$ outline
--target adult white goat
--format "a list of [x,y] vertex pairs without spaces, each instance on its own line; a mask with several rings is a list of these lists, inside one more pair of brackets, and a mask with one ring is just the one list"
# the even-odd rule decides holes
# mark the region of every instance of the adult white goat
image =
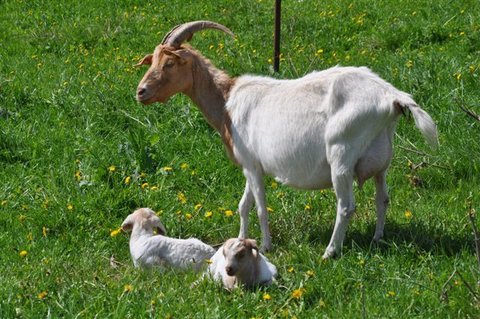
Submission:
[[361,186],[368,178],[375,177],[377,220],[374,240],[382,238],[388,201],[386,173],[392,157],[392,140],[396,124],[401,114],[410,111],[413,115],[417,127],[432,146],[438,144],[436,127],[430,116],[418,106],[408,94],[398,90],[365,67],[337,67],[309,74],[300,79],[284,80],[248,75],[232,78],[214,66],[198,52],[189,46],[181,45],[184,41],[191,38],[194,32],[207,28],[217,29],[233,35],[225,26],[210,21],[195,21],[178,26],[170,31],[153,53],[144,57],[138,65],[146,64],[151,65],[138,86],[136,99],[144,104],[167,101],[169,97],[180,92],[190,97],[203,113],[210,125],[220,132],[230,158],[241,167],[246,178],[246,187],[238,208],[241,220],[239,238],[247,238],[248,224],[248,213],[255,201],[262,231],[262,249],[267,250],[271,248],[271,238],[268,225],[263,176],[268,173],[284,184],[305,189],[321,189],[333,187],[337,198],[337,208],[336,221],[331,239],[323,258],[328,258],[340,252],[350,217],[355,209],[353,182],[355,176]]

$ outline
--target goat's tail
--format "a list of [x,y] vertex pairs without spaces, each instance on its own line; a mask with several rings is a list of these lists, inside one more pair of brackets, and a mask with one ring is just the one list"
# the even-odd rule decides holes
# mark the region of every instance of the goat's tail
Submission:
[[405,109],[406,110],[410,111],[413,116],[416,126],[420,131],[430,146],[435,149],[439,146],[438,137],[436,126],[433,120],[430,115],[415,103],[403,103],[398,101],[394,101],[394,105],[400,112],[405,113]]

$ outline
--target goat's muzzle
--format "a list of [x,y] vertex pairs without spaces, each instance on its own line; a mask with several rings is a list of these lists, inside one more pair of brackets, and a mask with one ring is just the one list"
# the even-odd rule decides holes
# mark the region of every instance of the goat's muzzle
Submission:
[[149,97],[147,93],[147,89],[143,87],[139,87],[137,90],[136,97],[137,101],[141,102],[143,104],[149,104],[148,101]]

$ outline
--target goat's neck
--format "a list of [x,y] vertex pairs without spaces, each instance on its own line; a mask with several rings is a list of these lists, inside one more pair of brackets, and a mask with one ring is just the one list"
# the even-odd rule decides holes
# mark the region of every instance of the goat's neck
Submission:
[[199,108],[204,115],[209,124],[214,128],[221,133],[225,124],[226,118],[225,104],[234,81],[234,79],[230,78],[226,73],[216,68],[206,59],[200,55],[195,59],[192,67],[193,77],[193,87],[186,93]]

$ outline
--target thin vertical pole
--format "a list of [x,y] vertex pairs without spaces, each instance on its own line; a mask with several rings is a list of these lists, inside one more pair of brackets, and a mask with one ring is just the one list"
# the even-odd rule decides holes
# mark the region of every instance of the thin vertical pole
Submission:
[[274,71],[277,72],[279,71],[280,55],[280,46],[281,14],[281,0],[275,0],[275,19],[274,40]]

